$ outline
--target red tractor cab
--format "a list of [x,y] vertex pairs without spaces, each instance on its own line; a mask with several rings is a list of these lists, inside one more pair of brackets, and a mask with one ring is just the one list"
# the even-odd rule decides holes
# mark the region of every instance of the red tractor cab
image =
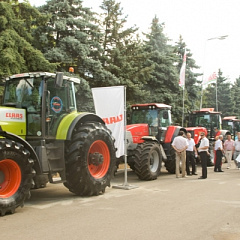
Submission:
[[214,140],[215,137],[217,133],[216,129],[219,130],[223,129],[222,128],[222,124],[221,113],[219,112],[214,111],[214,108],[203,108],[200,110],[192,111],[189,116],[189,120],[188,127],[202,127],[206,128],[208,133],[207,135],[209,139]]
[[238,139],[237,138],[237,133],[240,132],[240,119],[239,119],[235,116],[227,116],[223,118],[222,123],[223,128],[227,130],[231,133],[234,140]]

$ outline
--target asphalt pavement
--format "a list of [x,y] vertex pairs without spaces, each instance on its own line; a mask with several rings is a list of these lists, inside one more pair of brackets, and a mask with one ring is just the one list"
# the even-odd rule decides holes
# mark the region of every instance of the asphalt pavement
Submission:
[[40,239],[77,240],[146,240],[150,239],[159,240],[240,240],[240,171],[236,169],[232,163],[232,169],[226,169],[227,165],[223,164],[223,173],[217,173],[213,171],[213,167],[208,167],[208,178],[203,180],[197,179],[201,174],[201,166],[197,168],[199,176],[190,176],[186,178],[177,178],[172,174],[167,173],[164,167],[157,180],[151,181],[140,181],[134,173],[128,168],[126,176],[124,168],[119,170],[112,182],[113,187],[107,188],[103,195],[91,197],[79,197],[72,194],[61,184],[49,184],[43,189],[33,190],[31,198],[27,200],[24,207],[16,209],[16,213],[0,217],[0,239],[13,239],[36,240]]

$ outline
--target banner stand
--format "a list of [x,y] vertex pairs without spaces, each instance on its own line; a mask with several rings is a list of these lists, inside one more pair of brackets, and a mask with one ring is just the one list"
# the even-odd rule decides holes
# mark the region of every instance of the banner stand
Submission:
[[128,184],[127,177],[127,156],[125,153],[124,160],[124,166],[125,164],[124,171],[124,183],[120,185],[115,185],[111,187],[114,188],[128,190],[136,188],[138,188],[138,186],[130,185]]
[[127,147],[126,130],[126,121],[127,123],[126,116],[127,118],[126,109],[126,87],[124,87],[124,130],[125,128],[124,135],[124,183],[120,185],[115,185],[111,187],[114,188],[128,190],[136,188],[138,188],[138,187],[133,185],[129,185],[127,179]]

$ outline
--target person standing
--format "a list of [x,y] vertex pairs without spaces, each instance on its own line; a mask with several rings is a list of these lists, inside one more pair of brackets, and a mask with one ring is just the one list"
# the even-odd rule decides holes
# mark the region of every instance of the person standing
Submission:
[[[187,134],[188,149],[187,147],[186,152],[186,169],[187,175],[192,176],[190,175],[197,175],[196,170],[195,154],[196,155],[197,155],[197,151],[196,149],[194,140],[191,138],[191,134],[189,131]],[[192,174],[190,172],[189,164],[191,163],[192,169]]]
[[209,141],[206,137],[204,132],[201,132],[200,137],[201,135],[201,141],[199,146],[197,150],[198,150],[200,156],[202,169],[202,176],[199,177],[199,179],[206,179],[207,177],[207,165],[208,155]]
[[240,153],[240,132],[238,132],[237,135],[238,138],[239,139],[235,140],[234,145],[234,161],[236,165],[236,168],[239,169],[237,160],[236,159]]
[[223,172],[221,168],[223,153],[223,144],[222,139],[223,141],[223,135],[219,135],[219,139],[215,142],[215,146],[214,148],[216,152],[216,161],[214,169],[214,172]]
[[224,151],[227,162],[228,163],[227,168],[228,170],[231,166],[231,162],[234,150],[234,142],[231,137],[231,133],[229,132],[225,135],[227,135],[227,139],[224,143]]
[[185,137],[183,137],[184,133],[183,131],[179,131],[179,135],[173,139],[172,146],[176,152],[175,151],[176,157],[176,176],[178,179],[180,174],[179,170],[180,166],[180,160],[182,163],[182,177],[185,177],[186,167],[186,150],[188,146],[188,145],[187,141]]

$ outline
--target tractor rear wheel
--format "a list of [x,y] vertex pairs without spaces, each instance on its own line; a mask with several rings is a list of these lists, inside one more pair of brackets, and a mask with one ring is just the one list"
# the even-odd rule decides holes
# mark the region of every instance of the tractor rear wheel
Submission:
[[135,172],[139,178],[139,179],[144,180],[152,180],[156,179],[159,175],[161,170],[162,158],[161,151],[158,143],[154,142],[149,142],[149,141],[138,145],[138,146],[135,151],[135,162],[134,169],[135,167]]
[[116,162],[116,158],[115,154],[116,150],[114,146],[114,140],[111,135],[111,133],[104,124],[97,122],[89,122],[75,128],[71,141],[67,144],[65,156],[66,162],[66,181],[64,184],[70,191],[77,195],[86,196],[99,195],[100,192],[104,193],[107,186],[110,186],[110,181],[114,174]]
[[[169,155],[165,163],[166,170],[170,173],[173,174],[176,172],[176,156],[175,151],[171,145]],[[180,171],[181,173],[181,168]]]
[[30,154],[22,145],[13,141],[6,139],[1,139],[0,142],[0,215],[4,215],[9,212],[14,213],[16,208],[20,206],[23,207],[26,198],[30,197],[30,192],[32,181],[33,176],[32,171],[33,161],[29,159]]

